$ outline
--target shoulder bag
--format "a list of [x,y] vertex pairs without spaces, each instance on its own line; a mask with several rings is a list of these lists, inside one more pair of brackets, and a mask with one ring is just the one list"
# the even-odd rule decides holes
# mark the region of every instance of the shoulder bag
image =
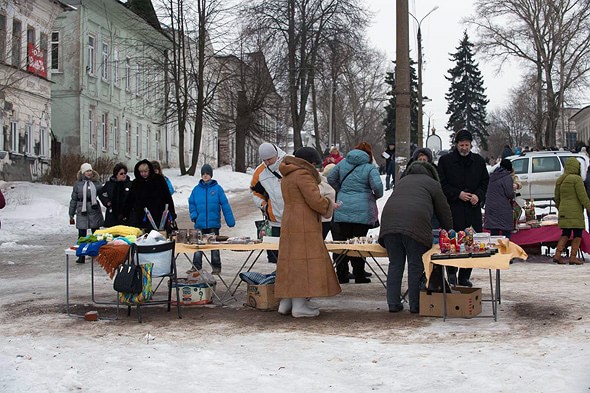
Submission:
[[142,293],[142,272],[140,267],[134,257],[134,244],[130,249],[127,261],[118,267],[116,278],[115,276],[113,287],[117,292],[132,293]]

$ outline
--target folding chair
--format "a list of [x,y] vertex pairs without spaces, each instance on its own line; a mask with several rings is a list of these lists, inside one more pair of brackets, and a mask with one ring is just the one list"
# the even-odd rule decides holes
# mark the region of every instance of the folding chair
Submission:
[[[172,285],[177,282],[177,272],[175,260],[175,241],[151,245],[145,245],[135,244],[135,253],[136,260],[140,265],[153,262],[154,266],[152,276],[152,285],[154,285],[156,280],[160,279],[152,292],[152,297],[149,301],[136,304],[137,309],[138,321],[142,323],[141,311],[141,307],[154,305],[167,304],[167,311],[170,312],[172,301],[172,288],[175,287],[177,299],[177,307],[178,317],[182,318],[180,303],[179,289],[177,285]],[[168,278],[168,293],[166,299],[154,299],[159,288],[165,278]],[[128,317],[130,314],[132,305],[128,305]]]

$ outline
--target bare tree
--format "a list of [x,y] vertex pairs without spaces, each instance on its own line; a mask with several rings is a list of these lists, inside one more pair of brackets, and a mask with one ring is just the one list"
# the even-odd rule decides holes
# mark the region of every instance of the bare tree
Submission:
[[476,14],[467,22],[476,26],[479,33],[478,47],[501,62],[514,57],[524,60],[536,74],[537,113],[536,118],[537,128],[543,122],[542,106],[546,108],[546,118],[544,134],[539,128],[535,129],[537,145],[542,140],[546,146],[555,145],[556,141],[555,132],[560,110],[563,106],[567,96],[577,88],[586,83],[590,67],[590,3],[586,0],[514,0],[500,1],[478,0],[476,4]]
[[244,5],[244,15],[246,24],[251,31],[258,30],[264,33],[268,41],[272,42],[275,49],[282,54],[285,64],[286,77],[284,82],[288,91],[290,114],[293,129],[294,149],[302,146],[301,132],[304,127],[308,108],[307,107],[318,66],[319,50],[324,45],[339,32],[346,30],[353,31],[362,29],[366,23],[366,13],[359,5],[359,0],[256,0]]

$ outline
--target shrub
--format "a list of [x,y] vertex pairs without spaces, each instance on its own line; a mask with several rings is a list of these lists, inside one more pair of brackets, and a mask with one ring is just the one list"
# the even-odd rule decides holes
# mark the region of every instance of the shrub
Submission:
[[99,173],[99,181],[102,183],[106,182],[112,174],[113,167],[118,161],[113,158],[101,157],[94,159],[89,158],[83,155],[77,154],[67,154],[60,157],[52,157],[51,169],[44,174],[40,179],[43,183],[59,185],[73,185],[77,179],[78,173],[82,164],[86,162],[90,163],[95,171]]

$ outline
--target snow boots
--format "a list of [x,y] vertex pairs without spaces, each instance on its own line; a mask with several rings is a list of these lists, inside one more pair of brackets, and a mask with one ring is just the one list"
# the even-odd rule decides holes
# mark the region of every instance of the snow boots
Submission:
[[314,317],[319,316],[320,312],[318,309],[310,308],[305,298],[293,298],[292,301],[292,313],[291,311],[292,316],[297,318],[300,317]]
[[579,237],[577,237],[572,240],[571,245],[571,250],[569,262],[570,265],[582,265],[584,262],[576,258],[580,247],[581,241],[582,239]]
[[[562,253],[566,246],[567,242],[569,238],[568,236],[561,236],[558,242],[555,253],[553,257],[553,262],[554,262],[558,264],[564,264],[568,263],[566,261],[562,259]],[[573,252],[573,240],[572,243],[572,255],[574,255]],[[578,245],[579,247],[579,243],[578,241]],[[577,253],[577,248],[576,251]]]
[[292,309],[292,299],[290,298],[284,298],[280,300],[280,301],[278,309],[278,313],[282,315],[288,315],[291,313]]

